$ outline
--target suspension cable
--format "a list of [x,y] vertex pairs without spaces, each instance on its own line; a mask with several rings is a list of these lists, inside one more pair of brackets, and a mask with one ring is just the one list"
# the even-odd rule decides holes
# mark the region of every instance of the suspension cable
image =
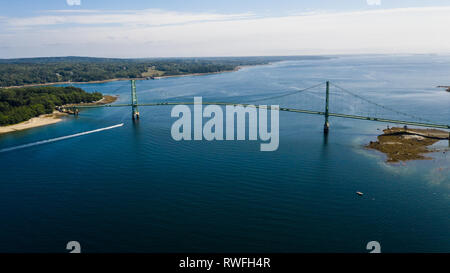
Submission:
[[333,83],[330,84],[341,90],[368,103],[395,113],[402,115],[407,116],[411,118],[420,120],[432,123],[432,121],[422,118],[406,113],[402,112],[386,106],[384,106],[378,103],[372,101],[354,93],[340,86]]
[[324,82],[322,82],[322,83],[302,89],[289,92],[285,94],[275,96],[263,98],[249,101],[250,102],[256,102],[265,100],[274,99],[280,98],[297,94],[303,92],[304,92],[322,85],[326,83]]

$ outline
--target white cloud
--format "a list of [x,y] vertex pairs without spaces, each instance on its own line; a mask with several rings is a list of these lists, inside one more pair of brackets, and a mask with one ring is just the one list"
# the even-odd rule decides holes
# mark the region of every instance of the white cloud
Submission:
[[373,5],[379,6],[380,4],[381,6],[381,0],[366,0],[368,5],[374,6]]
[[101,12],[100,10],[96,10],[80,9],[65,9],[63,10],[51,10],[39,11],[42,13],[97,13]]
[[70,6],[75,6],[73,5],[80,6],[81,4],[81,0],[66,0],[67,4]]
[[120,57],[188,56],[267,55],[324,54],[359,53],[450,53],[450,37],[448,33],[450,7],[429,7],[376,10],[335,13],[314,13],[307,15],[297,15],[278,17],[259,17],[249,14],[183,13],[155,10],[112,12],[98,11],[84,14],[80,13],[55,14],[26,18],[5,18],[6,27],[0,26],[0,40],[10,48],[0,51],[0,57],[6,58],[11,57],[57,55],[78,55]]
[[367,5],[372,6],[377,6],[381,5],[381,0],[365,0],[367,1]]
[[[106,12],[89,10],[90,11],[71,11],[67,10],[51,11],[59,15],[47,15],[23,18],[13,18],[9,20],[9,25],[15,27],[29,27],[50,25],[67,24],[94,25],[98,24],[147,25],[154,26],[172,24],[182,24],[205,21],[214,21],[233,20],[247,18],[253,15],[249,13],[241,14],[227,14],[205,13],[185,13],[166,11],[155,9],[124,11],[117,12],[107,11]],[[67,13],[62,15],[61,13]],[[69,15],[68,13],[74,13]]]

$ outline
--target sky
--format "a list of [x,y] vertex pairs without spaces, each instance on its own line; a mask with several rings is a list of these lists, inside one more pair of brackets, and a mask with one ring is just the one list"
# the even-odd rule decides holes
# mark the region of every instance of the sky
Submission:
[[146,0],[0,0],[0,58],[42,57],[49,56],[82,56],[127,58],[158,57],[250,56],[355,54],[400,54],[423,53],[450,54],[450,0],[316,0],[312,1],[292,0]]

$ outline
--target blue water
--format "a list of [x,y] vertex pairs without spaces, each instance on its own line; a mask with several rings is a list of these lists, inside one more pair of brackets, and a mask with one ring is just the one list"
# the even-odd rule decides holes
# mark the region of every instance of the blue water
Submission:
[[[280,146],[276,152],[260,152],[260,141],[174,141],[169,132],[175,119],[170,117],[171,106],[140,107],[141,121],[132,123],[130,108],[105,108],[83,110],[78,118],[68,117],[58,124],[0,136],[0,149],[16,146],[102,128],[124,122],[123,127],[41,145],[0,153],[0,252],[65,252],[67,241],[78,240],[84,252],[364,252],[368,241],[379,241],[383,252],[450,252],[450,157],[442,152],[432,153],[433,160],[407,162],[403,164],[386,164],[384,155],[363,148],[389,124],[332,118],[330,133],[326,139],[322,132],[324,117],[284,112],[280,112]],[[194,96],[204,96],[202,100],[244,102],[306,87],[328,80],[370,100],[437,123],[450,124],[450,94],[435,86],[450,84],[450,57],[431,55],[398,56],[342,56],[326,60],[290,61],[244,68],[237,72],[137,82],[139,102],[174,101],[192,101]],[[332,86],[330,112],[382,116],[407,120],[412,118],[370,106],[367,102],[353,98]],[[306,109],[324,110],[324,90],[322,86],[308,92],[263,103]],[[96,91],[119,96],[117,103],[129,103],[129,82],[110,83],[77,85],[89,91]],[[435,144],[438,149],[448,148],[448,140]],[[356,190],[365,193],[361,198],[356,194]]]

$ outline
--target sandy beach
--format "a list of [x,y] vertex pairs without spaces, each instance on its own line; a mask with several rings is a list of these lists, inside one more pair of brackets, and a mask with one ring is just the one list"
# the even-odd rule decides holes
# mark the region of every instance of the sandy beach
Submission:
[[57,123],[61,121],[62,121],[62,117],[68,115],[57,111],[55,111],[51,114],[47,114],[32,118],[26,121],[17,124],[5,126],[0,126],[0,134],[4,134],[12,132],[20,131],[32,128],[48,125]]

